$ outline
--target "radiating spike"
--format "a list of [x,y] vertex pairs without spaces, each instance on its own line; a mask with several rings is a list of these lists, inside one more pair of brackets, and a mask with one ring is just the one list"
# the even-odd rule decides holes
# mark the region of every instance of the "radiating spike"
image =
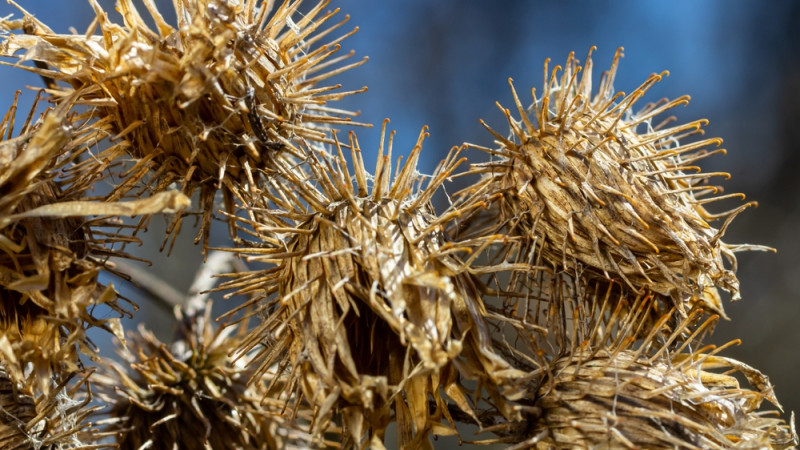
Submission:
[[[508,78],[508,83],[511,90],[515,105],[522,121],[525,126],[528,136],[534,136],[536,132],[535,128],[531,122],[525,109],[521,103],[513,84],[513,80],[510,78]],[[517,135],[522,136],[521,132]],[[535,103],[535,96],[534,101]]]

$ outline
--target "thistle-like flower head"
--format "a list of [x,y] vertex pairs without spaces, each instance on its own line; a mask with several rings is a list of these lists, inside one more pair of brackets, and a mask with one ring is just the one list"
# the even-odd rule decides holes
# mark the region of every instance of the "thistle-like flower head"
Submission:
[[76,200],[87,186],[67,175],[66,167],[76,153],[82,153],[84,139],[91,141],[92,130],[82,127],[81,116],[67,114],[70,104],[65,103],[36,117],[37,101],[21,125],[15,131],[16,100],[0,124],[0,135],[4,138],[0,146],[0,292],[0,361],[6,377],[37,392],[47,394],[58,377],[80,370],[79,351],[90,357],[96,352],[86,336],[86,329],[92,326],[118,331],[119,318],[96,318],[91,309],[101,304],[124,314],[112,285],[105,287],[98,282],[98,276],[107,256],[117,254],[106,245],[118,237],[112,230],[101,231],[111,221],[87,218]]
[[[688,103],[688,96],[655,102],[635,112],[635,105],[666,73],[654,74],[628,95],[613,89],[618,62],[622,55],[621,48],[593,93],[591,52],[582,68],[571,53],[564,67],[557,66],[550,74],[545,63],[545,85],[539,97],[532,89],[533,105],[526,110],[512,86],[515,105],[520,118],[515,120],[510,111],[501,107],[513,132],[508,139],[489,128],[498,141],[499,149],[484,149],[499,158],[476,169],[488,175],[464,194],[478,203],[493,199],[501,226],[510,226],[534,243],[536,260],[576,272],[586,271],[626,284],[636,291],[645,286],[663,295],[671,295],[681,306],[687,298],[720,312],[722,308],[712,291],[719,287],[739,298],[734,251],[743,248],[726,244],[720,240],[730,221],[753,202],[723,213],[711,214],[703,205],[742,194],[706,197],[721,190],[706,183],[710,178],[729,175],[724,173],[702,173],[696,163],[705,157],[722,152],[720,139],[707,139],[686,143],[684,138],[701,133],[705,119],[674,126],[670,117],[658,123],[652,120],[676,106]],[[718,229],[708,222],[720,218],[726,219]]]
[[329,159],[323,152],[310,167],[317,185],[301,183],[286,172],[287,182],[271,193],[259,193],[259,198],[270,199],[271,205],[253,208],[250,232],[276,243],[272,246],[240,250],[253,261],[278,262],[278,267],[239,275],[223,287],[243,293],[258,293],[252,301],[264,315],[263,323],[252,331],[246,351],[263,343],[260,359],[263,370],[289,357],[291,371],[309,402],[320,407],[313,434],[323,433],[330,420],[340,420],[353,442],[360,443],[367,431],[377,446],[390,422],[396,420],[401,431],[400,443],[421,445],[432,430],[455,432],[444,420],[449,418],[448,403],[470,415],[472,411],[460,380],[479,379],[508,417],[516,414],[506,399],[525,395],[526,375],[515,369],[492,349],[492,339],[478,289],[465,264],[453,256],[461,249],[446,241],[442,226],[450,217],[438,217],[429,203],[433,194],[459,163],[459,149],[453,149],[428,182],[415,170],[425,130],[406,161],[392,176],[390,135],[387,154],[383,154],[386,123],[374,177],[366,172],[354,133],[349,141],[354,170],[351,174],[341,149],[346,145],[336,142],[337,156]]
[[138,449],[148,445],[166,448],[230,449],[283,448],[289,442],[305,441],[305,436],[293,432],[280,413],[286,399],[278,398],[262,403],[264,380],[255,381],[248,386],[252,374],[241,361],[235,362],[235,349],[241,343],[242,330],[237,334],[231,329],[213,328],[209,307],[204,315],[178,315],[180,330],[177,339],[170,345],[160,342],[153,334],[142,327],[127,343],[120,353],[130,365],[131,371],[109,360],[105,365],[105,375],[94,377],[101,390],[101,396],[110,406],[104,434],[112,436],[121,449]]
[[[527,443],[534,448],[553,448],[596,447],[721,449],[728,448],[790,448],[797,443],[797,437],[791,426],[769,412],[758,410],[764,398],[778,406],[767,377],[751,367],[733,359],[716,355],[718,349],[697,352],[672,354],[664,353],[650,359],[630,350],[612,353],[602,351],[591,355],[579,353],[555,361],[550,369],[552,377],[544,382],[536,404],[541,413]],[[742,387],[734,374],[740,374],[753,388]]]
[[[92,158],[93,164],[84,164],[83,171],[104,173],[115,167],[120,178],[107,198],[116,200],[145,187],[159,193],[175,183],[189,196],[200,188],[203,218],[200,238],[206,245],[216,191],[221,190],[228,211],[242,189],[257,182],[257,169],[269,169],[272,158],[304,157],[297,148],[304,140],[330,142],[329,127],[350,122],[351,113],[326,104],[356,92],[341,92],[338,85],[327,85],[328,78],[366,61],[345,65],[339,64],[353,54],[335,57],[340,48],[339,42],[353,32],[319,44],[348,19],[329,26],[337,11],[325,12],[326,0],[299,16],[300,0],[275,4],[260,1],[194,0],[175,2],[177,26],[168,24],[151,0],[144,3],[156,28],[151,29],[131,0],[123,0],[116,4],[124,22],[115,24],[97,2],[90,1],[97,17],[85,35],[58,35],[28,13],[22,22],[3,21],[2,28],[23,27],[25,34],[9,34],[0,48],[0,54],[45,64],[48,69],[30,68],[51,80],[51,92],[59,99],[78,91],[78,103],[92,108],[96,126],[115,144]],[[178,231],[182,214],[178,214],[170,232]],[[133,164],[124,162],[133,156]]]
[[87,420],[97,407],[90,406],[92,392],[86,389],[88,374],[70,385],[70,376],[54,386],[46,393],[36,392],[12,380],[4,370],[0,369],[0,447],[9,450],[28,450],[97,449],[105,446],[95,444],[93,430],[89,429],[90,424]]

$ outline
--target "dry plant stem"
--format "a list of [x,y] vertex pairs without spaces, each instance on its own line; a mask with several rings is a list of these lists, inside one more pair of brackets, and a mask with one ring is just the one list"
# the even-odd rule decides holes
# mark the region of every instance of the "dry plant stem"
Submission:
[[126,281],[130,282],[137,288],[151,295],[154,300],[164,307],[166,311],[172,311],[175,306],[181,306],[184,301],[184,295],[169,283],[136,264],[130,263],[124,260],[115,260],[111,262],[117,271],[126,275]]

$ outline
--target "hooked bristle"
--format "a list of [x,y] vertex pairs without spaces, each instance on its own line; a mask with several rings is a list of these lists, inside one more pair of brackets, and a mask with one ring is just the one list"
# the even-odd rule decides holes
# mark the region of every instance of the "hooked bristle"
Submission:
[[[612,354],[602,352],[589,356],[578,353],[554,362],[550,370],[552,375],[544,382],[536,404],[542,413],[524,443],[534,448],[677,448],[698,449],[759,448],[790,448],[796,443],[793,430],[772,412],[757,411],[764,398],[779,407],[766,376],[739,361],[716,355],[717,350],[711,350],[665,355],[655,360],[641,357],[629,351]],[[741,387],[734,373],[747,379],[752,388]]]
[[[705,118],[681,124],[666,114],[690,101],[688,96],[641,105],[642,98],[669,73],[653,74],[627,95],[614,89],[622,48],[597,84],[592,81],[592,47],[582,67],[572,52],[563,67],[544,63],[544,84],[527,108],[509,78],[513,108],[497,104],[510,128],[508,136],[481,122],[495,139],[493,148],[468,144],[452,148],[431,176],[418,173],[427,126],[407,156],[393,155],[394,135],[383,122],[374,173],[367,170],[355,131],[341,141],[338,127],[371,126],[351,120],[359,113],[330,105],[367,89],[344,91],[331,78],[367,62],[341,52],[341,42],[358,30],[346,31],[327,0],[174,0],[176,23],[167,23],[153,0],[117,0],[118,24],[96,0],[88,0],[96,16],[84,34],[58,34],[12,1],[24,18],[0,17],[0,56],[41,77],[44,84],[21,127],[16,118],[18,96],[0,123],[0,447],[13,449],[282,448],[383,448],[394,426],[398,449],[432,449],[439,436],[453,437],[460,444],[506,444],[516,448],[789,448],[798,443],[793,417],[785,421],[763,401],[781,409],[766,375],[721,353],[738,340],[717,347],[704,342],[724,313],[720,291],[739,299],[735,252],[768,248],[721,241],[731,221],[754,201],[720,213],[705,208],[745,196],[726,194],[711,181],[729,174],[701,170],[702,159],[724,152],[721,139],[703,139]],[[161,247],[172,249],[186,217],[196,216],[205,264],[184,298],[174,285],[119,259],[145,261],[126,252],[156,216],[173,213]],[[175,311],[176,337],[165,344],[143,326],[126,340],[121,318],[131,315],[113,285],[100,282],[111,274],[132,282]],[[104,357],[88,335],[97,327],[119,338],[121,364]],[[211,220],[224,220],[232,243],[208,255]],[[210,293],[247,297],[212,323]],[[469,147],[486,153],[490,160],[459,171]],[[443,183],[462,177],[476,182],[451,197]],[[468,441],[467,426],[486,439]],[[433,206],[439,198],[450,202],[442,213]],[[53,107],[40,108],[42,93]]]
[[119,332],[119,318],[104,318],[94,314],[93,308],[103,305],[123,315],[129,314],[119,302],[113,286],[104,286],[98,280],[101,269],[108,267],[106,257],[125,255],[108,244],[124,239],[112,230],[103,228],[116,226],[113,219],[86,217],[95,214],[85,208],[93,202],[80,201],[82,186],[63,176],[63,170],[75,153],[80,153],[82,139],[92,131],[83,127],[80,116],[67,114],[72,103],[67,102],[36,117],[38,98],[20,129],[14,130],[17,99],[0,124],[2,140],[0,182],[0,279],[0,362],[10,380],[47,395],[52,383],[60,376],[78,372],[81,365],[79,354],[94,357],[96,348],[87,337],[87,328],[96,327],[113,332]]
[[91,373],[85,374],[78,381],[70,383],[71,375],[57,384],[53,381],[51,388],[45,393],[30,389],[12,380],[4,370],[0,369],[0,447],[6,450],[39,450],[94,449],[108,447],[95,444],[95,433],[87,419],[98,407],[89,405],[92,400],[91,392],[87,387],[88,378]]

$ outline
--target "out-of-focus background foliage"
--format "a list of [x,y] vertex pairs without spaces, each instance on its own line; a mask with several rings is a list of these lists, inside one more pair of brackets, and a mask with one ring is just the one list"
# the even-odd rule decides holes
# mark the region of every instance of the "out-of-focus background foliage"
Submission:
[[[778,253],[739,253],[743,300],[732,305],[726,298],[725,307],[732,321],[720,323],[712,340],[719,344],[741,337],[743,344],[726,352],[769,375],[786,410],[800,412],[800,285],[800,61],[800,2],[788,0],[708,1],[516,1],[414,0],[387,2],[360,0],[331,0],[331,7],[339,7],[361,31],[344,43],[345,49],[355,48],[357,56],[370,55],[368,64],[339,78],[346,89],[369,85],[369,92],[349,99],[346,105],[363,112],[360,120],[377,124],[386,116],[397,131],[394,150],[407,154],[423,125],[429,125],[431,136],[426,142],[421,170],[431,172],[450,147],[466,141],[491,146],[491,137],[477,122],[482,117],[499,130],[507,129],[494,101],[512,106],[506,79],[511,76],[524,100],[531,86],[541,87],[543,59],[551,57],[551,65],[562,63],[573,49],[581,61],[592,44],[599,48],[594,54],[596,79],[609,64],[617,46],[626,47],[615,87],[625,92],[636,88],[650,73],[669,69],[671,76],[651,90],[648,100],[691,94],[692,104],[677,111],[680,121],[709,118],[706,137],[722,136],[729,155],[705,160],[704,170],[731,172],[732,180],[723,183],[727,192],[743,192],[761,205],[740,215],[728,232],[726,242],[763,244],[778,248]],[[155,219],[139,255],[154,261],[149,271],[172,284],[178,291],[186,291],[201,261],[191,232],[185,233],[170,258],[157,253],[165,220]],[[23,6],[58,32],[85,32],[94,14],[86,0],[17,0]],[[136,317],[165,337],[170,336],[169,311],[148,302],[147,295],[117,280],[111,280],[143,307]],[[27,85],[41,87],[40,78],[0,66],[0,106],[10,105],[14,90]],[[374,164],[380,127],[358,131],[368,166]],[[225,245],[225,227],[218,227],[212,245]],[[0,6],[0,15],[21,15],[4,1]],[[160,9],[170,19],[171,1],[159,1]],[[114,0],[98,0],[102,6],[113,13]],[[98,343],[111,351],[107,335],[101,335]]]

